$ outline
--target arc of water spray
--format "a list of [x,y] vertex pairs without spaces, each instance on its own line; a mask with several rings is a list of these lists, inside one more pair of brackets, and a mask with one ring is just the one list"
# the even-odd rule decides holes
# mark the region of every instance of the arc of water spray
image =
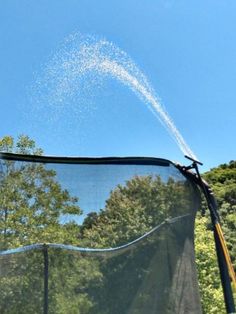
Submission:
[[[68,38],[64,47],[54,57],[47,67],[46,72],[47,82],[50,89],[51,98],[55,102],[59,99],[67,98],[76,93],[80,87],[80,80],[87,74],[94,75],[94,79],[92,84],[94,84],[99,77],[110,77],[114,78],[127,86],[144,101],[152,112],[166,128],[178,145],[182,152],[197,161],[197,158],[185,141],[183,137],[168,114],[162,106],[148,80],[126,53],[118,48],[113,44],[105,40],[98,40],[91,36],[84,37],[80,34],[76,34]],[[90,84],[91,80],[87,83]]]
[[151,94],[149,92],[136,78],[129,74],[124,68],[112,61],[106,60],[99,65],[101,71],[110,72],[111,74],[120,73],[117,76],[122,83],[130,84],[132,88],[139,92],[146,100],[146,101],[150,103],[153,109],[152,111],[155,116],[165,125],[167,129],[175,139],[182,152],[186,155],[196,160],[197,158],[187,144],[168,114],[164,110],[158,100]]

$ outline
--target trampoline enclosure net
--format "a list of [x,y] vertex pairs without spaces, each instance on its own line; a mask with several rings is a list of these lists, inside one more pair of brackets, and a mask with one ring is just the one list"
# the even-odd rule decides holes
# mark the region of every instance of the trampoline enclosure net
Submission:
[[169,161],[158,159],[138,159],[133,158],[109,159],[61,159],[41,157],[29,157],[25,158],[8,154],[2,154],[0,162],[0,288],[0,313],[15,314],[59,313],[74,314],[108,314],[201,313],[195,264],[193,237],[195,213],[199,206],[200,198],[197,187]]

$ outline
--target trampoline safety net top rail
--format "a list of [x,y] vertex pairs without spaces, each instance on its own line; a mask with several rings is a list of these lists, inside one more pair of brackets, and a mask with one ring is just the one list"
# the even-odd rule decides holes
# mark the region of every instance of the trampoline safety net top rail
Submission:
[[196,184],[170,161],[154,158],[65,158],[17,155],[5,153],[0,153],[0,314],[34,314],[41,313],[70,314],[134,314],[201,313],[201,309],[195,265],[194,246],[194,223],[195,215],[200,203],[200,194]]

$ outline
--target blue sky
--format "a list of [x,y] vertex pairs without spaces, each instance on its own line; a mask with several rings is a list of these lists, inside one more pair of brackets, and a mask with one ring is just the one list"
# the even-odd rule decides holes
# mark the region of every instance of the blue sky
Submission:
[[[236,1],[171,1],[165,0],[140,1],[134,0],[107,1],[72,0],[28,1],[8,0],[0,3],[0,36],[1,42],[0,57],[0,95],[1,113],[0,136],[26,134],[35,139],[47,155],[90,156],[151,156],[162,157],[186,163],[182,153],[164,128],[143,103],[132,91],[118,82],[108,79],[100,89],[79,99],[67,100],[63,110],[59,112],[44,99],[44,103],[32,91],[32,87],[43,72],[45,67],[69,35],[78,32],[85,35],[91,35],[111,41],[130,56],[146,76],[185,139],[198,158],[204,162],[204,170],[236,158],[235,134],[236,130],[236,96],[235,92],[236,70]],[[37,112],[36,103],[41,109]]]

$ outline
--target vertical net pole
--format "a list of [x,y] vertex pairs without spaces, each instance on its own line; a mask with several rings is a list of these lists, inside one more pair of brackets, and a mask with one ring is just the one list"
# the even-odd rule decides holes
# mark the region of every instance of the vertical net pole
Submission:
[[43,247],[44,263],[44,312],[42,313],[47,314],[48,314],[48,280],[49,270],[48,253],[48,248],[46,244],[45,243]]
[[235,313],[235,308],[233,292],[232,290],[230,276],[228,267],[225,255],[224,254],[222,246],[217,229],[217,224],[219,223],[219,219],[217,216],[217,204],[213,193],[209,187],[208,190],[208,194],[210,205],[209,207],[210,211],[213,228],[215,242],[216,250],[218,261],[219,268],[223,291],[225,303],[227,313],[231,314]]
[[[213,228],[215,244],[220,274],[223,291],[225,303],[227,314],[235,314],[236,312],[233,293],[231,285],[230,276],[226,258],[224,254],[223,248],[221,243],[217,229],[217,224],[218,226],[220,220],[217,209],[217,205],[216,200],[212,191],[206,182],[202,180],[198,167],[199,162],[192,159],[187,156],[184,156],[193,161],[192,165],[189,167],[181,167],[177,166],[182,172],[192,177],[193,180],[200,186],[205,197],[207,202],[210,213],[211,220]],[[195,169],[196,175],[188,171],[190,169]]]

